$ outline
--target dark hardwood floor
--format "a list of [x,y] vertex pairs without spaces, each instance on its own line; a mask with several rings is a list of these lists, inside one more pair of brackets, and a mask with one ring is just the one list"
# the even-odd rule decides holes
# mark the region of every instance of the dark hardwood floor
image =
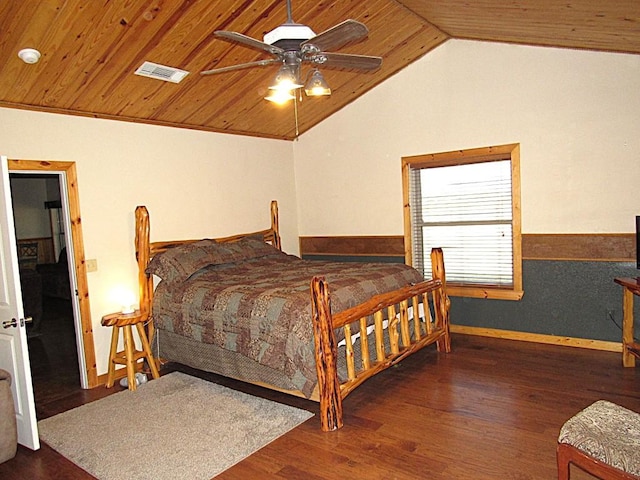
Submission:
[[[456,335],[453,339],[453,352],[439,355],[434,348],[428,348],[365,383],[344,401],[345,427],[337,432],[322,433],[316,416],[217,477],[221,479],[402,479],[547,480],[556,478],[555,449],[558,432],[564,421],[597,399],[606,399],[640,412],[640,370],[622,368],[620,354],[556,346]],[[87,391],[80,390],[75,354],[57,358],[47,345],[44,330],[41,343],[30,342],[33,353],[40,348],[46,352],[48,363],[33,360],[36,403],[39,420],[119,391],[119,386],[109,389],[102,387]],[[15,458],[0,465],[0,479],[86,479],[93,478],[44,444],[36,453],[20,446]],[[164,366],[162,373],[179,370],[256,395],[309,410],[317,414],[318,409],[315,403],[179,366]],[[572,478],[577,480],[594,478],[573,467]],[[69,342],[68,338],[61,335],[57,342]]]

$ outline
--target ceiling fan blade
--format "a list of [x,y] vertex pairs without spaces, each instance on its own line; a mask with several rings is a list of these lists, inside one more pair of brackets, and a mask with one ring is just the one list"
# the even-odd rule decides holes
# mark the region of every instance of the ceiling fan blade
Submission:
[[351,42],[362,39],[368,35],[368,29],[363,23],[350,19],[348,19],[321,33],[312,38],[301,43],[301,47],[304,52],[306,45],[308,49],[319,51],[335,50]]
[[315,55],[310,58],[312,62],[323,67],[347,69],[353,69],[370,71],[375,70],[381,66],[382,62],[382,57],[361,55],[321,52],[319,54]]
[[265,51],[274,55],[280,55],[284,53],[284,50],[276,46],[271,45],[242,34],[236,32],[219,30],[214,32],[213,34],[226,40],[236,42],[248,47]]
[[217,68],[200,72],[201,75],[209,75],[228,72],[257,66],[265,66],[270,65],[276,63],[281,63],[281,60],[275,58],[273,59],[268,59],[251,62],[224,67]]

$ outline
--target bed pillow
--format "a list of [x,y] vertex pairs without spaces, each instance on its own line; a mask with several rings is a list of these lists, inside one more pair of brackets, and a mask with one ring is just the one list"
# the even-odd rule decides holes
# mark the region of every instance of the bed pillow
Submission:
[[237,241],[223,244],[240,260],[249,260],[249,259],[275,255],[282,255],[281,251],[264,241],[262,235],[252,235],[254,236],[245,237]]
[[146,270],[146,274],[153,274],[168,282],[182,282],[201,269],[213,265],[228,264],[265,256],[283,254],[279,250],[264,242],[261,236],[252,236],[233,242],[219,243],[214,240],[207,239],[173,248],[153,257]]
[[168,282],[180,282],[185,280],[202,268],[212,265],[235,262],[239,259],[236,253],[231,251],[223,244],[218,243],[214,240],[206,239],[200,241],[187,244],[177,247],[172,248],[164,252],[153,257],[146,270],[146,274],[153,274]]

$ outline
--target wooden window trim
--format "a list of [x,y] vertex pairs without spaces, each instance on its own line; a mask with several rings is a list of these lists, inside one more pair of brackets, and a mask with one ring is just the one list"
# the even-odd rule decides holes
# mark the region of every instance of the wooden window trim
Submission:
[[412,265],[412,235],[410,193],[410,168],[424,168],[461,165],[488,161],[509,159],[511,163],[513,242],[513,286],[509,288],[470,286],[461,285],[449,282],[447,286],[449,295],[456,296],[510,300],[520,300],[524,294],[522,280],[522,253],[520,152],[519,143],[503,145],[412,156],[402,157],[402,167],[404,226],[405,261],[408,265]]

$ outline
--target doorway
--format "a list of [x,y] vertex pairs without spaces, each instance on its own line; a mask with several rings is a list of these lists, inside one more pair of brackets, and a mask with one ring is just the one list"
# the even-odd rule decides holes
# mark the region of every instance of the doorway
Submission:
[[84,363],[81,338],[76,338],[73,302],[74,290],[69,268],[65,235],[67,228],[63,209],[60,184],[62,175],[55,173],[10,173],[10,183],[17,248],[20,280],[25,317],[31,320],[26,326],[31,375],[37,416],[41,419],[41,406],[53,400],[65,397],[81,385],[80,368]]
[[[80,217],[78,187],[74,162],[43,162],[23,160],[8,160],[9,170],[12,180],[12,197],[14,184],[19,186],[21,181],[31,182],[31,187],[37,188],[41,182],[48,198],[43,202],[44,216],[48,216],[53,227],[46,242],[36,242],[49,244],[49,251],[40,255],[38,261],[51,270],[39,276],[59,274],[56,280],[47,276],[46,294],[42,296],[42,322],[46,320],[44,314],[49,315],[50,321],[59,323],[46,325],[31,325],[27,331],[36,332],[29,341],[30,354],[47,356],[46,362],[34,359],[34,389],[39,389],[35,382],[45,377],[48,383],[41,385],[42,395],[49,395],[60,386],[55,381],[68,382],[72,376],[84,388],[92,388],[98,385],[95,363],[95,357]],[[52,272],[62,266],[66,263],[67,284],[60,284],[64,279],[60,271]],[[55,358],[51,358],[52,352],[61,347]],[[75,364],[70,370],[67,364],[73,360]],[[47,331],[49,338],[42,338]],[[18,213],[14,204],[14,216]],[[64,293],[66,287],[67,292],[66,299]]]

